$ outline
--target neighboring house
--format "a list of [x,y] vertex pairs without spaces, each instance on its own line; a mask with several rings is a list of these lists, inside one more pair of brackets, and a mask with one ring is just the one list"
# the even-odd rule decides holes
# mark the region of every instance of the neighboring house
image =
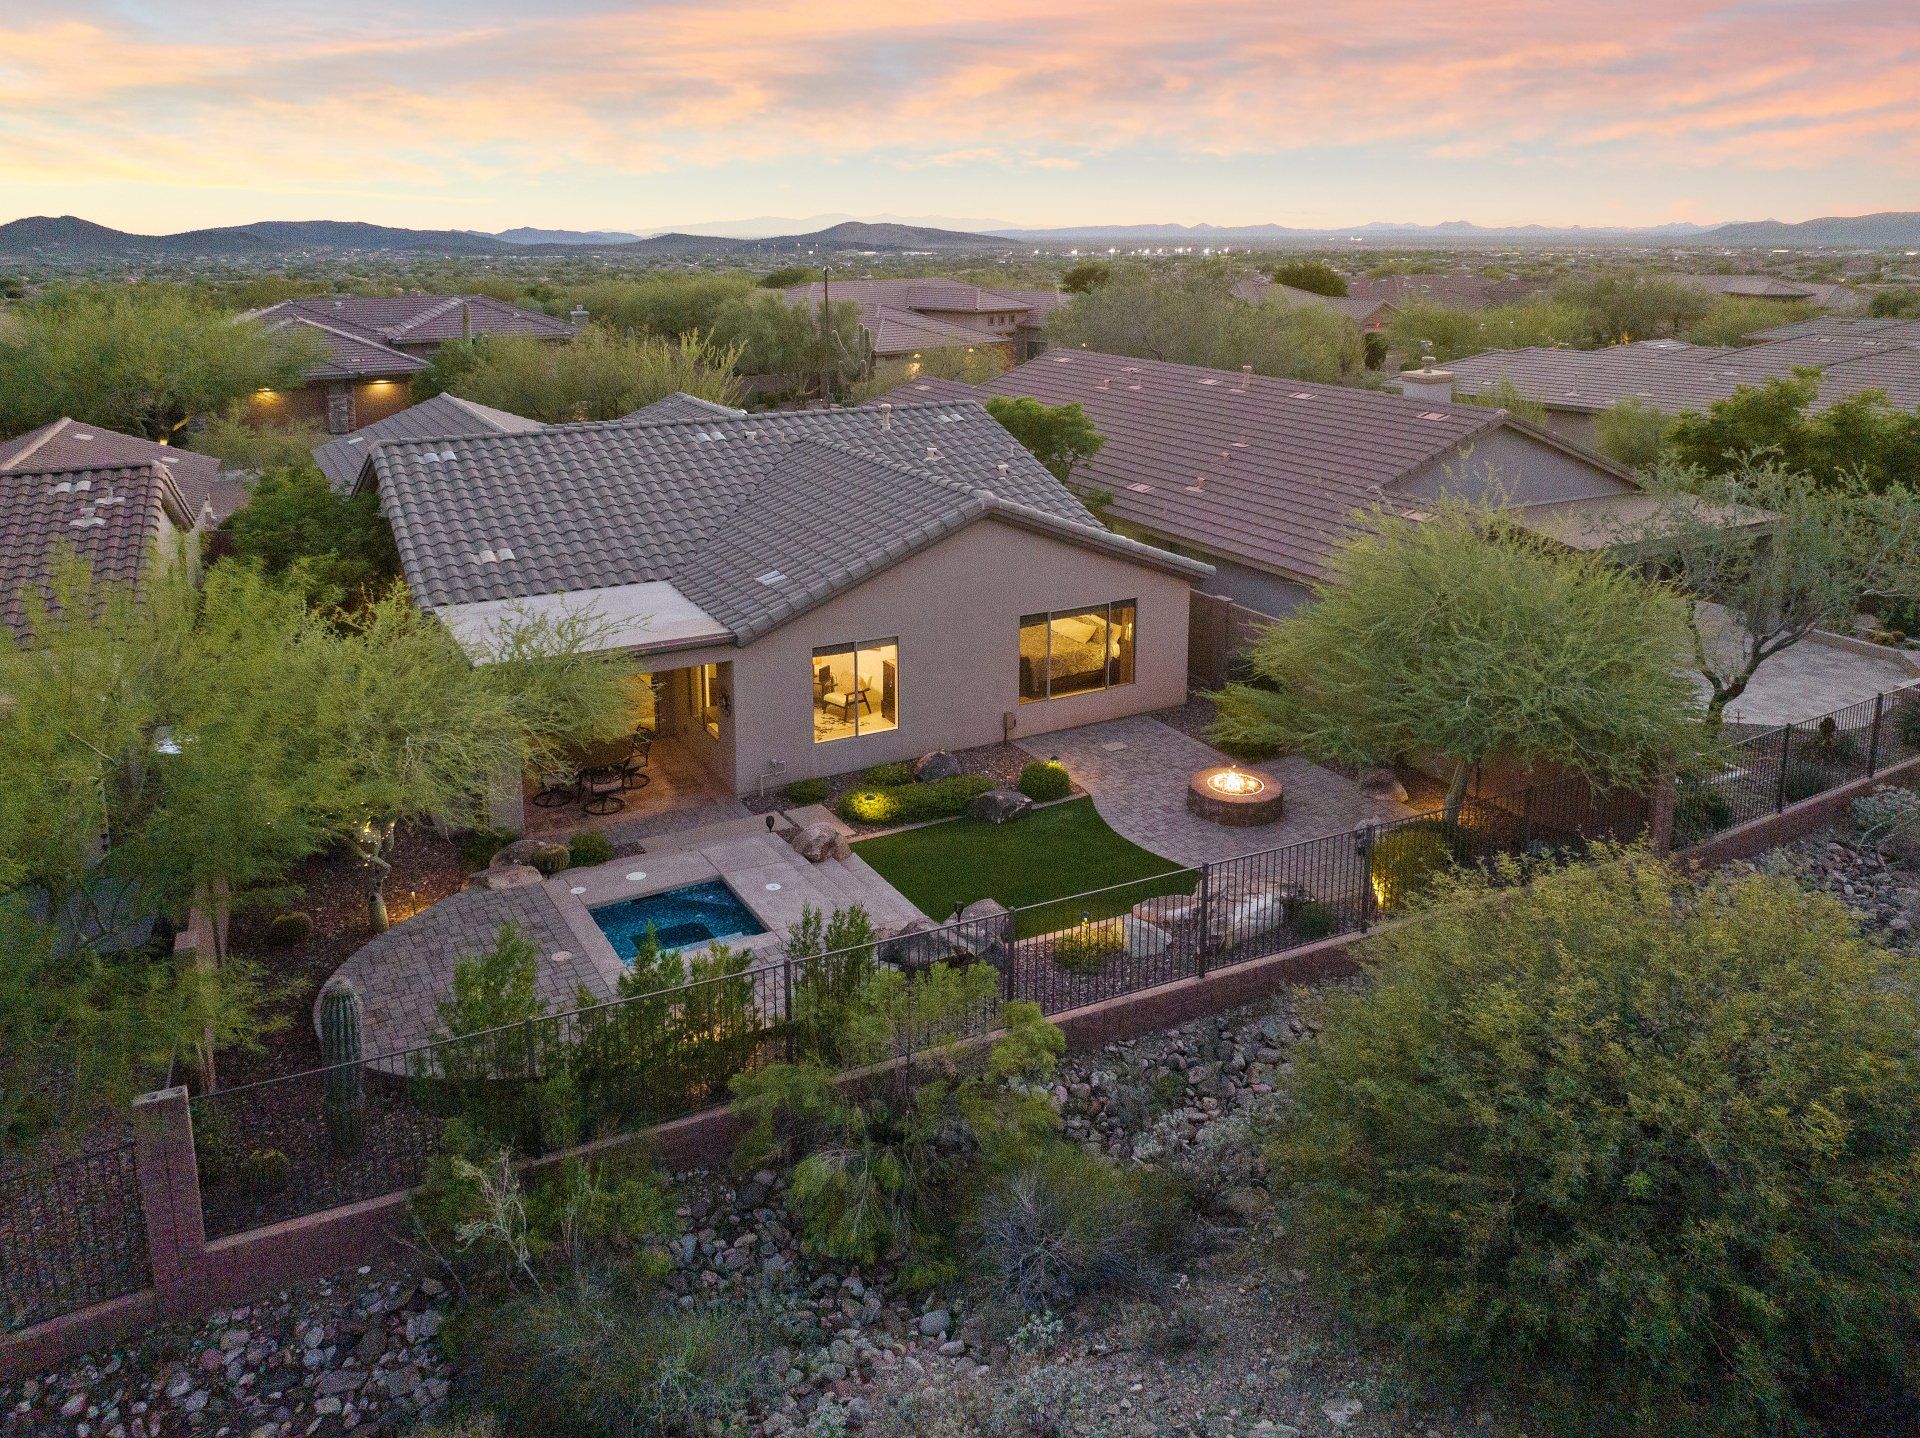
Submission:
[[1447,363],[1455,394],[1491,393],[1503,380],[1547,409],[1547,428],[1577,443],[1591,443],[1595,416],[1630,397],[1669,414],[1703,410],[1744,386],[1755,386],[1809,367],[1821,370],[1819,409],[1870,388],[1886,391],[1889,402],[1900,408],[1920,407],[1920,333],[1920,325],[1886,330],[1796,330],[1793,335],[1739,348],[1697,346],[1676,340],[1645,341],[1587,351],[1545,348],[1492,351]]
[[342,491],[351,489],[372,446],[383,440],[520,432],[541,428],[541,423],[444,393],[321,445],[313,451],[314,459],[333,487]]
[[1068,296],[1052,291],[989,288],[947,279],[859,279],[797,285],[782,292],[789,303],[819,306],[825,292],[834,301],[856,304],[874,360],[899,360],[913,366],[928,349],[996,347],[1012,364],[1044,348],[1044,326],[1048,317],[1067,302]]
[[1826,309],[1857,310],[1865,307],[1868,297],[1862,292],[1845,284],[1788,280],[1772,276],[1747,274],[1698,274],[1674,273],[1669,278],[1709,292],[1717,296],[1776,300],[1782,303],[1810,303]]
[[656,728],[656,768],[667,745],[730,795],[940,750],[975,746],[1177,704],[1185,697],[1189,589],[1209,567],[1111,533],[975,403],[928,403],[842,410],[621,420],[478,436],[378,442],[368,454],[358,484],[379,494],[414,600],[440,617],[478,659],[514,614],[592,616],[601,650],[623,652],[653,683],[636,700],[636,718]]
[[213,529],[244,501],[244,489],[238,477],[223,475],[216,458],[63,417],[12,439],[0,442],[0,473],[19,472],[47,473],[156,464],[171,475],[187,518],[187,528]]
[[1920,320],[1824,315],[1750,333],[1744,338],[1754,342],[1822,336],[1833,338],[1850,338],[1874,336],[1891,343],[1920,346]]
[[[139,587],[176,565],[197,563],[197,548],[190,533],[194,520],[176,477],[197,472],[190,467],[168,464],[133,447],[166,451],[146,441],[61,421],[69,427],[50,439],[41,430],[0,445],[0,627],[22,642],[28,638],[25,618],[32,594],[46,600],[58,565],[67,554],[84,562],[97,582]],[[37,447],[22,444],[42,435]]]
[[1312,305],[1330,308],[1354,321],[1364,333],[1377,332],[1389,321],[1396,308],[1391,300],[1350,296],[1328,296],[1276,282],[1266,276],[1254,275],[1236,282],[1231,291],[1239,298],[1254,304]]
[[1117,531],[1210,563],[1217,573],[1206,589],[1268,615],[1285,615],[1308,601],[1335,545],[1363,528],[1376,507],[1420,516],[1426,503],[1441,495],[1500,500],[1555,530],[1554,537],[1587,548],[1608,523],[1604,513],[1637,501],[1638,487],[1627,472],[1499,411],[1391,394],[1074,350],[1052,352],[979,387],[983,394],[1028,395],[1050,405],[1079,403],[1106,441],[1098,453],[1073,471],[1074,487],[1112,495],[1101,513]]
[[570,340],[578,331],[578,325],[485,296],[378,296],[336,295],[288,300],[242,317],[274,329],[303,328],[323,338],[327,356],[307,374],[300,388],[258,392],[248,408],[249,419],[261,424],[320,423],[331,433],[344,434],[395,415],[411,403],[410,380],[447,341],[484,336],[530,336],[553,344]]

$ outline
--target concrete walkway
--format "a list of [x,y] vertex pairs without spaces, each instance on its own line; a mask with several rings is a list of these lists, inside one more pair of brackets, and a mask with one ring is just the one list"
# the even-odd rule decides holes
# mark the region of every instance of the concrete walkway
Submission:
[[1280,822],[1256,828],[1228,828],[1198,818],[1186,810],[1188,782],[1196,770],[1229,762],[1224,754],[1155,718],[1134,716],[1016,741],[1036,758],[1058,757],[1110,826],[1131,841],[1180,865],[1196,866],[1350,829],[1363,818],[1394,818],[1408,811],[1397,805],[1371,800],[1350,780],[1303,759],[1289,756],[1254,766],[1280,779],[1286,798]]
[[[1762,662],[1745,692],[1728,706],[1725,717],[1736,723],[1770,727],[1809,721],[1920,679],[1920,655],[1818,632]],[[1742,647],[1742,636],[1730,614],[1716,605],[1701,606],[1711,652],[1717,661],[1731,663]],[[1704,703],[1709,687],[1692,668],[1691,658],[1686,667]]]

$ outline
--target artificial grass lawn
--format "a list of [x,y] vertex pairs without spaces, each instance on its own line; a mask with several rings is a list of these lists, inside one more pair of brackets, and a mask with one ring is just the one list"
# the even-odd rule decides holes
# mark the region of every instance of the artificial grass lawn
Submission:
[[[945,921],[957,906],[990,896],[1013,910],[1043,904],[1018,915],[1017,933],[1022,937],[1069,926],[1088,914],[1096,918],[1122,914],[1146,896],[1192,893],[1197,876],[1121,837],[1101,819],[1090,799],[1083,798],[1035,810],[1008,824],[997,826],[966,817],[854,843],[854,851],[926,914]],[[1118,883],[1126,887],[1082,901],[1047,903]]]

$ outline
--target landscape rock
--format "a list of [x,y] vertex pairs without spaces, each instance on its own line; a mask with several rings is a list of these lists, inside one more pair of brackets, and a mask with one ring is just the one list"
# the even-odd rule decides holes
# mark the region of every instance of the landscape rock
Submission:
[[532,867],[544,876],[552,876],[569,866],[570,852],[566,844],[544,839],[520,839],[507,844],[494,855],[489,864],[489,869],[498,870],[521,866]]
[[964,764],[950,751],[936,751],[921,756],[912,762],[911,773],[916,782],[931,782],[959,776],[965,772]]
[[1359,774],[1356,782],[1361,791],[1370,798],[1405,805],[1409,799],[1408,791],[1395,772],[1389,767],[1377,766],[1364,769]]
[[798,854],[812,863],[821,863],[831,859],[843,861],[851,857],[851,850],[844,834],[835,826],[823,822],[811,824],[792,830],[787,837],[789,843]]
[[968,806],[968,815],[974,819],[998,825],[1012,821],[1026,814],[1032,807],[1032,800],[1015,789],[996,788],[984,792],[974,798]]
[[491,867],[477,875],[470,882],[471,886],[494,890],[507,890],[537,886],[545,882],[545,877],[536,869],[528,865],[509,865],[498,867]]

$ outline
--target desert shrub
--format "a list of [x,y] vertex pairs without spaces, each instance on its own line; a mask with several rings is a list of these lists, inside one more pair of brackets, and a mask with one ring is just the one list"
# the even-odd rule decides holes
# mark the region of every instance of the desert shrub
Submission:
[[1893,731],[1907,750],[1920,752],[1920,699],[1910,698],[1898,707],[1893,718]]
[[1335,915],[1329,906],[1319,900],[1307,899],[1296,903],[1289,910],[1288,925],[1295,937],[1309,942],[1327,937],[1333,933],[1337,923]]
[[1781,786],[1783,793],[1788,803],[1799,802],[1821,794],[1834,785],[1835,779],[1824,766],[1810,758],[1797,754],[1786,764]]
[[991,1384],[929,1389],[895,1397],[877,1410],[873,1426],[878,1438],[1115,1438],[1134,1430],[1103,1417],[1111,1397],[1096,1376],[1071,1364],[1023,1367]]
[[915,782],[910,761],[888,761],[869,767],[862,776],[864,785],[876,787],[894,787]]
[[602,832],[595,830],[586,830],[573,836],[568,842],[568,867],[577,868],[589,867],[608,862],[615,856],[613,842]]
[[784,796],[789,803],[798,806],[821,803],[827,799],[831,791],[830,782],[821,778],[808,778],[795,781],[785,787]]
[[263,938],[269,948],[286,949],[296,947],[307,942],[313,935],[315,926],[311,916],[303,912],[296,911],[277,916],[268,925]]
[[836,810],[846,821],[874,825],[908,824],[963,814],[973,799],[993,786],[992,779],[982,775],[960,775],[949,779],[884,787],[859,787],[842,796]]
[[1862,758],[1859,744],[1855,737],[1840,729],[1832,715],[1821,718],[1812,734],[1796,739],[1799,754],[1814,763],[1833,768],[1844,768],[1858,765]]
[[996,1305],[1025,1316],[1061,1309],[1094,1292],[1141,1293],[1151,1291],[1178,1233],[1179,1202],[1171,1183],[1159,1170],[1143,1167],[1125,1169],[1074,1144],[1059,1139],[1037,1145],[1033,1153],[987,1178],[967,1217],[965,1250],[973,1255],[973,1272]]
[[783,947],[793,962],[793,1022],[802,1052],[829,1062],[838,1058],[838,1044],[846,1017],[873,971],[875,932],[871,919],[862,906],[837,909],[828,917],[810,904],[804,904],[800,920],[789,927]]
[[1370,874],[1376,901],[1383,910],[1398,910],[1429,890],[1437,879],[1451,867],[1453,855],[1446,828],[1435,820],[1400,826],[1379,837],[1371,849]]
[[660,1303],[647,1284],[636,1284],[618,1271],[578,1276],[550,1289],[513,1295],[507,1302],[477,1310],[454,1325],[453,1342],[459,1361],[459,1394],[465,1402],[498,1415],[508,1432],[586,1435],[590,1438],[693,1438],[742,1414],[772,1393],[775,1378],[770,1350],[755,1316],[745,1310],[718,1306],[679,1310]]
[[252,1149],[237,1161],[234,1170],[234,1179],[240,1189],[251,1197],[264,1198],[284,1192],[292,1180],[292,1164],[288,1155],[278,1148]]
[[537,945],[515,924],[509,920],[500,925],[492,948],[456,960],[449,997],[438,1005],[439,1018],[448,1036],[460,1037],[494,1029],[544,1014],[546,1006],[537,994]]
[[1274,1154],[1302,1251],[1350,1313],[1466,1377],[1521,1383],[1580,1429],[1685,1435],[1799,1431],[1811,1388],[1832,1382],[1864,1395],[1914,1378],[1910,1315],[1920,1296],[1920,1093],[1910,962],[1869,947],[1840,903],[1776,876],[1723,874],[1698,887],[1645,855],[1602,850],[1595,862],[1537,873],[1529,886],[1496,891],[1489,880],[1453,881],[1440,902],[1369,942],[1373,989],[1329,998],[1321,1037],[1297,1052],[1287,1126]]
[[484,868],[499,851],[519,837],[511,831],[493,828],[478,828],[467,832],[460,838],[460,856],[463,864],[472,869]]
[[506,1438],[497,1419],[490,1414],[470,1414],[436,1420],[410,1429],[407,1438]]
[[1904,788],[1885,787],[1854,801],[1851,810],[1852,823],[1861,838],[1889,857],[1907,863],[1920,862],[1920,794]]
[[1121,919],[1110,918],[1100,920],[1084,919],[1079,923],[1049,936],[1048,952],[1056,966],[1069,972],[1087,974],[1101,973],[1113,959],[1128,953],[1127,931]]
[[1056,761],[1037,761],[1027,765],[1022,769],[1018,782],[1019,791],[1037,804],[1065,798],[1071,792],[1072,781],[1065,767]]
[[1683,848],[1716,835],[1732,824],[1733,813],[1731,802],[1722,790],[1701,780],[1684,777],[1678,783],[1675,798],[1673,833],[1675,845]]

